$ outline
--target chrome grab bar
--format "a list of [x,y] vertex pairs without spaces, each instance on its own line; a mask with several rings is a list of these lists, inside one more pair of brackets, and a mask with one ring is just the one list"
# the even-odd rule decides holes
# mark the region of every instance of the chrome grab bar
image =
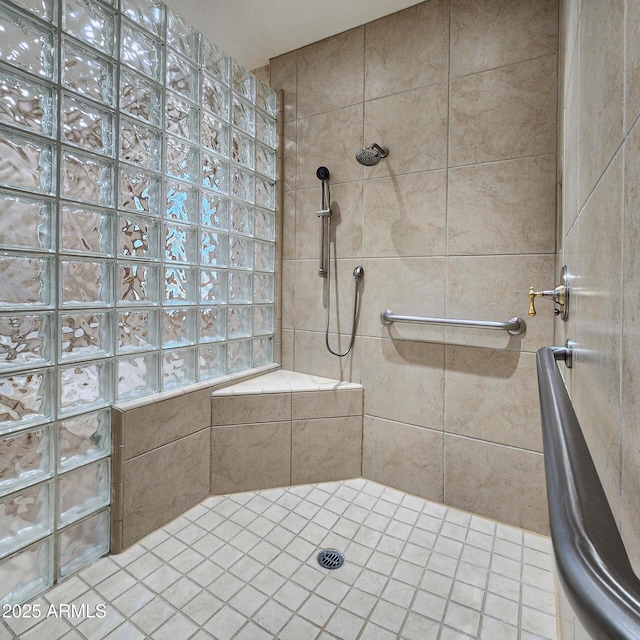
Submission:
[[640,636],[640,582],[631,565],[619,531],[556,361],[565,359],[569,353],[566,347],[544,347],[537,352],[537,368],[544,452],[544,459],[551,534],[559,579],[575,613],[593,639],[638,640]]
[[526,330],[526,325],[525,321],[518,317],[514,317],[505,322],[441,318],[398,315],[387,309],[380,314],[381,322],[386,325],[396,322],[427,324],[446,326],[463,327],[479,328],[495,330],[505,330],[512,335],[522,335]]

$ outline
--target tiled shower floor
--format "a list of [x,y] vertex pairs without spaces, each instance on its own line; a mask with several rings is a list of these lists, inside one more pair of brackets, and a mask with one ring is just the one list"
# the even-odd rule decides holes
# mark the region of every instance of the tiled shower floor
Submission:
[[[91,639],[248,640],[308,640],[312,639],[369,640],[445,640],[479,638],[486,640],[555,640],[555,605],[548,538],[427,501],[360,479],[210,498],[120,555],[105,557],[34,601],[42,612],[54,612],[48,619],[4,618],[0,630],[0,639],[17,637],[23,640]],[[336,548],[346,555],[346,565],[334,571],[319,568],[315,559],[320,548]],[[105,617],[54,617],[75,603],[77,612],[94,614],[104,608]]]

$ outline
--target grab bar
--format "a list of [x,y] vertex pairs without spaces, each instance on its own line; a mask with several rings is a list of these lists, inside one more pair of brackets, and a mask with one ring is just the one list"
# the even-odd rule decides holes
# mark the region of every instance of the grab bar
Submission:
[[637,640],[640,636],[640,580],[633,571],[621,537],[591,456],[556,361],[566,358],[567,349],[559,347],[544,347],[537,352],[537,367],[543,438],[545,467],[551,534],[559,578],[576,615],[591,637],[621,640]]
[[497,330],[505,330],[512,335],[519,335],[525,332],[526,328],[526,322],[519,317],[514,317],[505,322],[457,319],[396,315],[392,311],[387,309],[380,313],[381,322],[385,325],[389,325],[394,322],[428,324],[448,326],[479,328]]

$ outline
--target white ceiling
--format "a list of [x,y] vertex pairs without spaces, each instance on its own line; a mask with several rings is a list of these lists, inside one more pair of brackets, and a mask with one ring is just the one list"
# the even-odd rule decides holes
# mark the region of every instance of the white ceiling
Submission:
[[220,48],[250,71],[268,63],[269,59],[419,3],[415,0],[165,0],[167,5],[193,25]]

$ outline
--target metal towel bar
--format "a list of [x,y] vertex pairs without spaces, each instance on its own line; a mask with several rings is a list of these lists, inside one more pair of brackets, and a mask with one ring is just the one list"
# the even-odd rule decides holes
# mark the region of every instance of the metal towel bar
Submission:
[[545,470],[551,533],[559,578],[575,613],[592,638],[612,640],[638,640],[640,636],[640,580],[633,571],[615,520],[556,361],[565,359],[568,354],[565,347],[544,347],[537,352],[537,367],[543,437]]
[[396,322],[427,324],[447,326],[479,328],[497,330],[505,330],[512,335],[519,335],[525,332],[526,328],[526,322],[518,317],[514,317],[505,322],[441,318],[399,315],[398,315],[387,309],[380,314],[381,322],[386,325]]

